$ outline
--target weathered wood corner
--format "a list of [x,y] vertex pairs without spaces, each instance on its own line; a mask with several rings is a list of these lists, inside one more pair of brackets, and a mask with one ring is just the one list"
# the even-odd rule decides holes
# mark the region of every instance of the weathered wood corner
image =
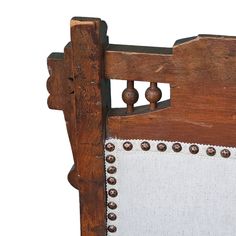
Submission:
[[110,108],[109,81],[104,79],[104,51],[107,46],[106,25],[101,19],[89,18],[73,18],[71,21],[71,41],[65,48],[64,53],[54,53],[49,56],[48,61],[48,65],[50,76],[47,85],[50,95],[48,99],[48,106],[53,109],[63,110],[66,122],[74,159],[74,165],[68,177],[70,183],[76,188],[80,190],[81,214],[81,224],[82,235],[106,235],[106,210],[104,206],[106,201],[104,181],[105,177],[103,155],[104,150],[105,128],[106,111]]

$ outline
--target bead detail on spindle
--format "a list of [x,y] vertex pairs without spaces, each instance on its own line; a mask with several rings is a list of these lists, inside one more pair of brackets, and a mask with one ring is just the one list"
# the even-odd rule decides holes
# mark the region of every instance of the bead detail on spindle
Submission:
[[132,113],[134,110],[134,104],[138,101],[139,95],[138,91],[134,88],[134,81],[127,81],[127,88],[123,91],[122,96],[123,101],[127,104],[127,113]]
[[146,90],[145,95],[146,99],[149,101],[150,105],[150,110],[155,110],[157,107],[157,102],[161,99],[162,95],[162,94],[161,90],[157,87],[157,83],[153,82],[151,82],[150,85],[150,87]]

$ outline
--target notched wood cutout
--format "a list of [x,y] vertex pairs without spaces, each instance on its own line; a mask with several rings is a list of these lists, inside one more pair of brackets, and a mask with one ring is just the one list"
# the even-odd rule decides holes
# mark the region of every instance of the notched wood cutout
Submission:
[[110,137],[116,137],[124,139],[129,139],[134,137],[142,139],[179,140],[186,142],[208,143],[217,145],[234,146],[236,141],[236,132],[235,128],[236,122],[235,116],[236,112],[236,56],[235,52],[236,44],[236,38],[232,37],[208,35],[198,35],[200,36],[179,40],[176,42],[173,48],[169,49],[158,48],[149,50],[144,47],[117,47],[111,46],[106,52],[106,66],[105,71],[107,79],[134,80],[166,83],[170,83],[171,103],[168,109],[164,109],[160,106],[155,111],[147,112],[147,106],[141,107],[135,109],[133,114],[125,114],[123,110],[117,109],[112,110],[108,119],[107,132]]

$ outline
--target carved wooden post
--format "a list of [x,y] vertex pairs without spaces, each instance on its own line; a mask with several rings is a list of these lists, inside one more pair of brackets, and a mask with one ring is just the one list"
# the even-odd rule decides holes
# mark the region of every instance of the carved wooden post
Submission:
[[71,184],[80,191],[81,217],[81,236],[102,236],[106,235],[106,197],[104,180],[105,178],[103,153],[104,151],[105,127],[105,119],[107,110],[110,108],[110,90],[109,81],[104,79],[104,64],[103,59],[104,49],[107,44],[106,32],[107,28],[105,22],[95,18],[73,18],[71,21],[71,42],[65,49],[64,58],[62,54],[52,54],[48,59],[48,64],[50,73],[50,77],[48,81],[48,89],[51,94],[48,103],[50,108],[63,110],[64,112],[73,153],[75,163],[68,177]]

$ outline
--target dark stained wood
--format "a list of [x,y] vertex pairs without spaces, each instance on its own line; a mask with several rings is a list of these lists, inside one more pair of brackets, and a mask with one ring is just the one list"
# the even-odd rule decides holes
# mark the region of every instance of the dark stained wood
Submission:
[[[117,227],[111,226],[106,230],[106,200],[104,160],[104,142],[106,138],[161,140],[229,146],[236,146],[236,37],[201,35],[176,41],[174,48],[161,48],[120,45],[108,45],[107,28],[106,23],[96,18],[72,18],[71,23],[71,41],[65,48],[63,53],[53,53],[48,58],[48,65],[50,76],[47,83],[49,93],[48,106],[53,109],[63,110],[74,158],[74,165],[68,176],[69,181],[75,188],[80,190],[81,236],[106,236],[106,231],[115,232]],[[126,93],[123,97],[128,106],[128,114],[126,109],[111,109],[110,102],[110,79],[127,80],[131,91],[131,99]],[[134,94],[133,81],[150,81],[151,87],[146,94],[148,106],[133,107],[134,102],[137,98],[138,93]],[[157,103],[161,94],[156,87],[157,82],[169,83],[171,90],[171,99]],[[127,151],[132,150],[132,144],[127,141],[122,148]],[[166,146],[161,141],[157,146],[158,151],[166,151]],[[198,146],[190,145],[190,151],[195,155],[198,151]],[[221,153],[222,157],[228,158],[230,154],[229,150],[225,149]],[[149,150],[149,142],[142,142],[142,150]],[[112,164],[115,160],[115,156],[106,156],[107,161]],[[177,143],[173,145],[173,150],[178,151],[182,147]],[[108,173],[116,173],[116,167],[109,167]],[[107,205],[111,209],[115,209],[117,205],[112,202]],[[114,147],[110,144],[105,147],[109,151]],[[209,149],[208,154],[213,155],[215,150]],[[114,190],[108,194],[117,194]],[[114,179],[107,179],[114,184]]]
[[161,99],[162,95],[162,91],[157,87],[157,83],[153,82],[151,82],[150,85],[150,87],[146,90],[145,95],[146,98],[150,104],[150,110],[154,111],[157,107],[157,102]]
[[134,81],[127,81],[127,88],[123,91],[122,96],[123,101],[127,104],[127,113],[133,113],[134,109],[134,104],[138,101],[139,95],[138,91],[134,88]]
[[113,78],[117,79],[138,80],[170,83],[171,91],[171,105],[165,109],[160,108],[150,113],[144,113],[145,108],[137,108],[138,113],[127,116],[123,116],[121,112],[114,110],[110,112],[107,129],[109,136],[126,139],[133,138],[147,139],[178,140],[186,142],[191,142],[206,143],[218,145],[235,146],[236,140],[236,50],[236,37],[200,36],[193,39],[185,40],[183,44],[179,43],[173,48],[173,54],[144,53],[126,52],[114,52],[110,51],[106,52],[106,75],[109,79]]
[[161,79],[159,75],[163,70],[165,65],[171,63],[172,59],[172,50],[164,48],[155,48],[136,46],[125,46],[125,45],[117,47],[114,45],[110,45],[107,49],[105,55],[105,75],[107,79],[129,80],[134,81],[142,81],[157,82],[157,75],[159,76],[158,78],[159,83],[164,81],[159,81]]
[[64,111],[66,121],[71,143],[75,163],[68,177],[71,184],[76,188],[80,190],[81,216],[81,236],[102,236],[106,235],[106,203],[104,161],[103,157],[105,133],[105,123],[106,111],[110,108],[109,81],[104,80],[104,74],[103,51],[107,44],[106,29],[106,24],[99,19],[91,18],[73,18],[71,21],[71,41],[65,49],[64,54],[52,54],[48,59],[49,70],[51,75],[48,81],[48,89],[51,94],[48,101],[49,107],[55,109],[60,109]]

